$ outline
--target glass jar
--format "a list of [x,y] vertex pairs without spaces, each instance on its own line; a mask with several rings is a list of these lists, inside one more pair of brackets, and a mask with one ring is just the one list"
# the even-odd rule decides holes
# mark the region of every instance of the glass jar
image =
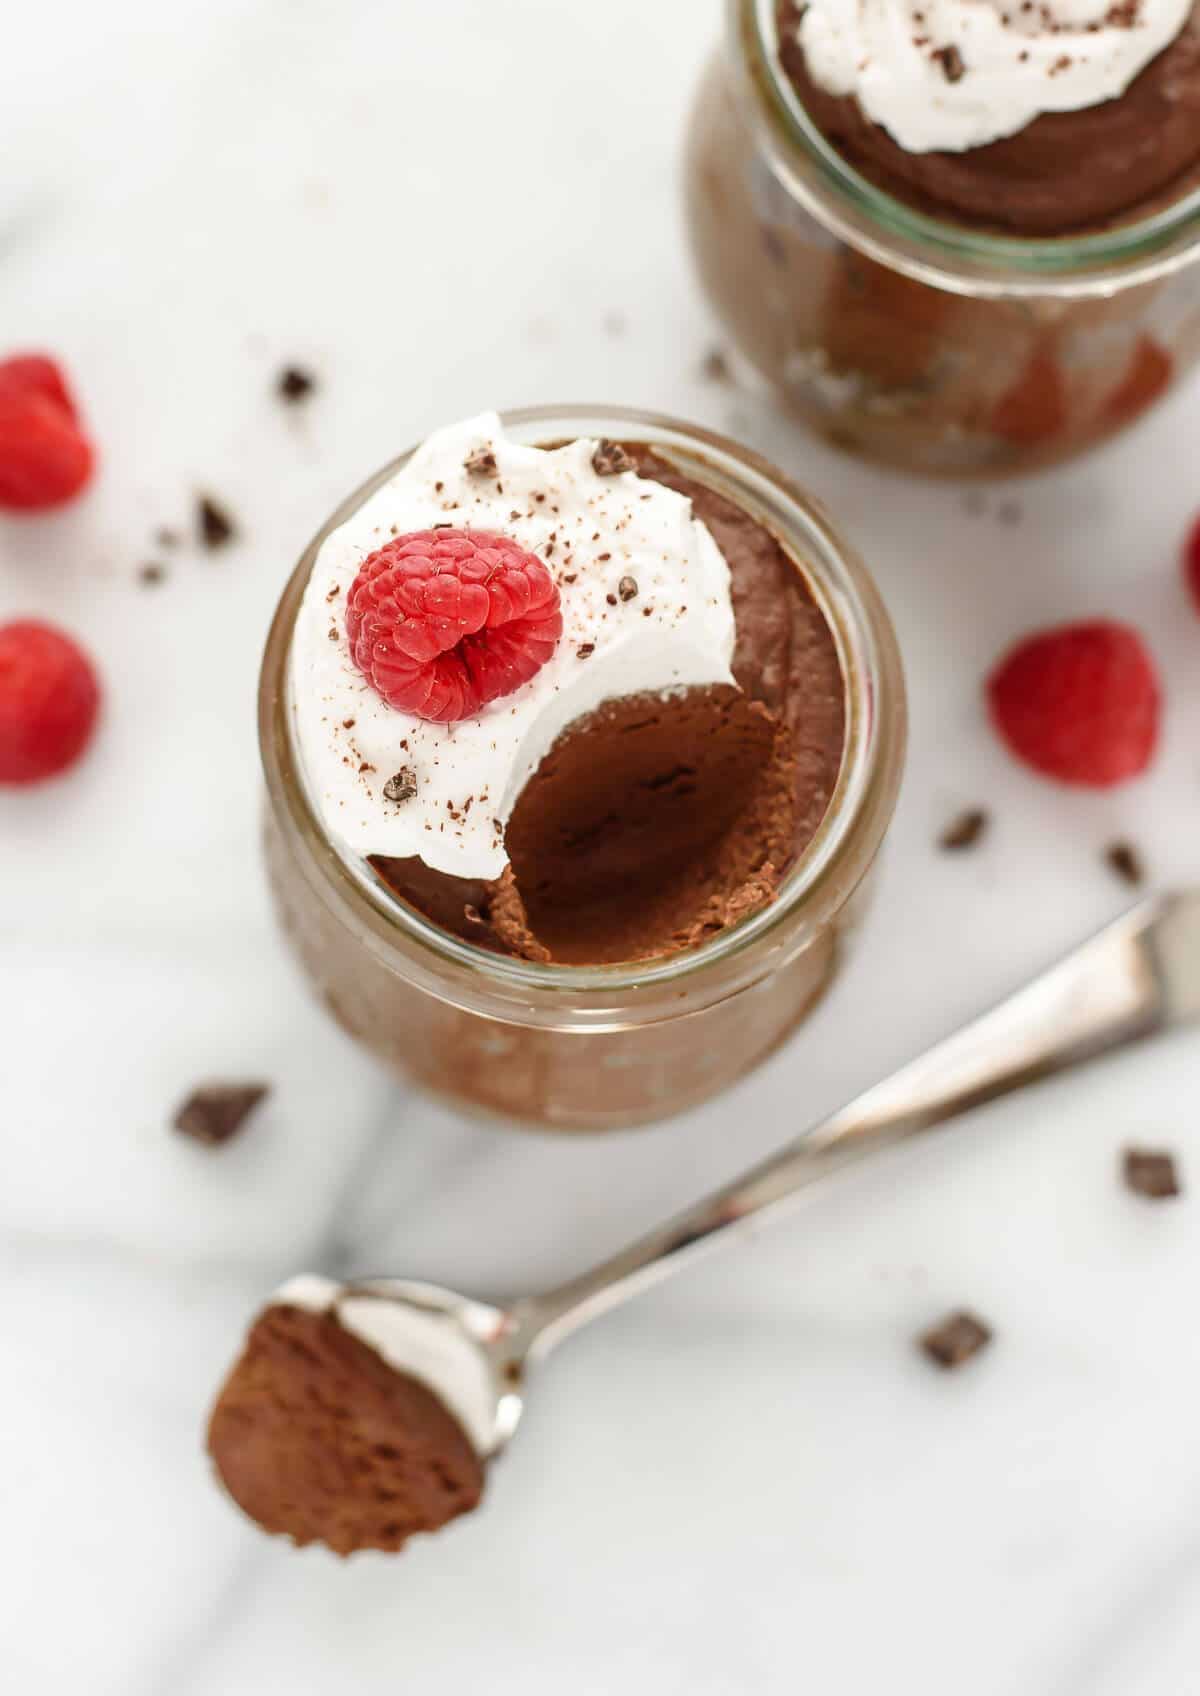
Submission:
[[1069,459],[1130,425],[1168,392],[1200,355],[1200,191],[1193,190],[1138,223],[1071,238],[1027,239],[991,234],[924,215],[870,184],[839,155],[810,120],[776,55],[775,0],[728,0],[728,41],[702,83],[690,127],[686,169],[687,219],[701,279],[734,345],[804,420],[836,445],[908,471],[945,476],[1017,474]]
[[888,617],[865,569],[818,508],[761,459],[723,439],[647,414],[560,410],[509,414],[504,423],[512,437],[537,445],[588,435],[648,444],[683,472],[726,495],[770,529],[802,571],[835,636],[846,690],[846,748],[833,800],[820,830],[770,906],[698,948],[669,958],[616,967],[554,967],[503,957],[452,937],[400,901],[368,863],[345,854],[331,841],[307,796],[293,738],[289,688],[290,643],[302,595],[323,539],[405,462],[391,464],[348,500],[308,548],[284,592],[267,645],[260,686],[260,736],[267,788],[266,851],[273,893],[288,936],[319,993],[348,1031],[395,1069],[456,1104],[559,1130],[603,1130],[663,1117],[705,1100],[759,1063],[789,1034],[825,989],[894,808],[903,760],[906,714],[900,661]]

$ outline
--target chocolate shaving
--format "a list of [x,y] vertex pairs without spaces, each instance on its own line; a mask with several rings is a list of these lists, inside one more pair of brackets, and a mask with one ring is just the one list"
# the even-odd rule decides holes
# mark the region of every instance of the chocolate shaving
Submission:
[[403,767],[384,783],[383,792],[384,799],[395,804],[402,804],[414,798],[419,793],[414,771],[410,768]]
[[229,512],[218,504],[210,495],[202,494],[197,499],[197,527],[200,541],[205,548],[215,550],[231,542],[236,535],[236,526]]
[[956,852],[968,850],[977,844],[986,833],[990,822],[988,813],[981,809],[971,809],[960,815],[942,834],[939,845],[943,851]]
[[953,44],[934,51],[932,57],[941,67],[946,80],[953,84],[959,82],[966,73],[966,66],[959,48]]
[[472,477],[494,477],[498,475],[498,463],[494,452],[489,446],[474,451],[464,462],[464,468]]
[[309,372],[297,366],[288,366],[281,373],[277,381],[277,391],[281,399],[288,404],[296,404],[308,398],[316,386],[316,378]]
[[595,652],[595,644],[590,642],[579,645],[576,651],[578,658],[582,660],[590,657]]
[[618,585],[618,594],[621,601],[627,603],[637,598],[639,591],[638,582],[631,576],[627,575],[622,577]]
[[1110,845],[1105,852],[1106,862],[1115,875],[1131,887],[1139,887],[1145,882],[1145,872],[1144,863],[1137,849],[1128,841],[1118,841]]
[[721,348],[713,348],[705,357],[702,367],[702,374],[705,380],[718,384],[728,384],[732,382],[732,372],[728,357]]
[[618,475],[635,470],[634,461],[621,444],[605,439],[600,441],[592,457],[592,467],[597,475],[603,477]]
[[960,1367],[991,1343],[994,1334],[986,1324],[967,1311],[958,1311],[921,1336],[919,1343],[922,1350],[930,1360],[943,1369],[950,1370]]
[[1150,1200],[1174,1199],[1182,1195],[1182,1187],[1174,1158],[1169,1152],[1129,1149],[1123,1155],[1123,1171],[1125,1184],[1130,1191]]
[[228,1143],[243,1127],[253,1112],[270,1093],[269,1085],[261,1084],[235,1085],[214,1084],[197,1087],[179,1109],[173,1119],[174,1129],[209,1148]]

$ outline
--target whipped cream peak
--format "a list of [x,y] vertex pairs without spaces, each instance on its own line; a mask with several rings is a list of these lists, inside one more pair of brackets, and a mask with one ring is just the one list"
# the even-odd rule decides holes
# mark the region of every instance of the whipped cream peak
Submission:
[[811,77],[828,94],[854,97],[867,118],[884,128],[906,152],[965,151],[1017,134],[1042,114],[1081,110],[1120,96],[1148,64],[1181,33],[1192,9],[1192,0],[808,0],[797,31]]
[[[436,871],[473,879],[496,879],[506,867],[505,828],[526,783],[565,728],[613,698],[730,683],[735,631],[728,564],[685,496],[625,469],[596,440],[580,439],[550,450],[527,446],[508,438],[496,413],[438,431],[320,547],[293,634],[290,683],[297,746],[311,797],[331,837],[357,856],[418,857]],[[564,631],[554,654],[531,681],[468,720],[439,725],[396,710],[382,699],[354,664],[345,630],[345,597],[364,559],[394,536],[441,526],[505,533],[542,560],[558,582]]]

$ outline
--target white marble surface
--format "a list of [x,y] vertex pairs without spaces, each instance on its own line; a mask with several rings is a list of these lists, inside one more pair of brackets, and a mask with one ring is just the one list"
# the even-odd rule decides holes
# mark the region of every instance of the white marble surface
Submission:
[[[959,1135],[831,1187],[788,1227],[585,1333],[540,1381],[531,1417],[478,1519],[392,1563],[295,1555],[256,1536],[210,1488],[198,1441],[208,1397],[260,1295],[293,1269],[417,1272],[500,1295],[580,1268],[950,1028],[1124,904],[1099,852],[1116,833],[1136,835],[1160,881],[1196,874],[1200,633],[1174,569],[1198,487],[1180,443],[1200,423],[1200,390],[1086,466],[965,509],[962,494],[872,475],[808,443],[759,400],[704,384],[697,371],[714,331],[689,273],[677,216],[678,141],[691,85],[717,26],[718,0],[439,0],[173,0],[74,1],[12,14],[0,69],[0,345],[48,344],[69,359],[106,456],[95,494],[54,522],[0,525],[0,614],[48,613],[82,632],[104,666],[109,708],[95,755],[69,782],[0,799],[0,996],[3,1084],[0,1636],[7,1688],[40,1696],[331,1696],[335,1692],[731,1693],[916,1691],[930,1696],[1179,1696],[1200,1686],[1200,1340],[1195,1202],[1155,1211],[1119,1189],[1116,1154],[1129,1139],[1176,1145],[1197,1187],[1198,1044],[1186,1037],[981,1116]],[[913,761],[876,908],[851,969],[803,1037],[733,1096],[661,1131],[576,1143],[482,1132],[386,1080],[311,1007],[272,928],[256,857],[255,665],[271,606],[296,551],[343,490],[438,420],[547,398],[644,403],[728,428],[778,457],[832,503],[886,585],[911,667]],[[981,723],[977,679],[1005,638],[1043,620],[1094,612],[1136,616],[1157,644],[1171,687],[1166,750],[1151,780],[1107,798],[1061,794],[1008,765]],[[244,1142],[212,1156],[166,1129],[178,1097],[207,1072],[270,1077],[276,1097]],[[134,584],[156,524],[185,522],[198,484],[230,501],[245,538],[222,557],[182,549],[158,592]],[[995,1321],[998,1345],[966,1375],[939,1378],[913,1352],[913,1333],[964,1300]],[[931,845],[950,814],[984,796],[997,820],[986,847],[950,864]],[[322,389],[302,416],[285,415],[269,391],[278,366],[312,363]]]

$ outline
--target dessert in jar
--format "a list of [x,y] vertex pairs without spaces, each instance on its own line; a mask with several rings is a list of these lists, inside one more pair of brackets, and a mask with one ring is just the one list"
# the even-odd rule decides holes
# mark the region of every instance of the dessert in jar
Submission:
[[1200,15],[1188,0],[729,0],[728,41],[703,82],[690,127],[686,177],[690,234],[703,283],[739,351],[775,385],[790,407],[834,443],[882,462],[929,475],[997,475],[1031,470],[1072,457],[1138,420],[1189,370],[1200,345]]
[[355,1036],[400,1071],[461,1104],[560,1129],[604,1129],[660,1117],[709,1097],[771,1053],[822,993],[893,809],[904,747],[904,692],[892,629],[867,574],[821,514],[762,461],[727,442],[650,416],[555,412],[482,417],[438,432],[349,500],[309,549],[284,593],[264,659],[259,719],[268,790],[267,848],[274,893],[291,940],[329,1007]]

